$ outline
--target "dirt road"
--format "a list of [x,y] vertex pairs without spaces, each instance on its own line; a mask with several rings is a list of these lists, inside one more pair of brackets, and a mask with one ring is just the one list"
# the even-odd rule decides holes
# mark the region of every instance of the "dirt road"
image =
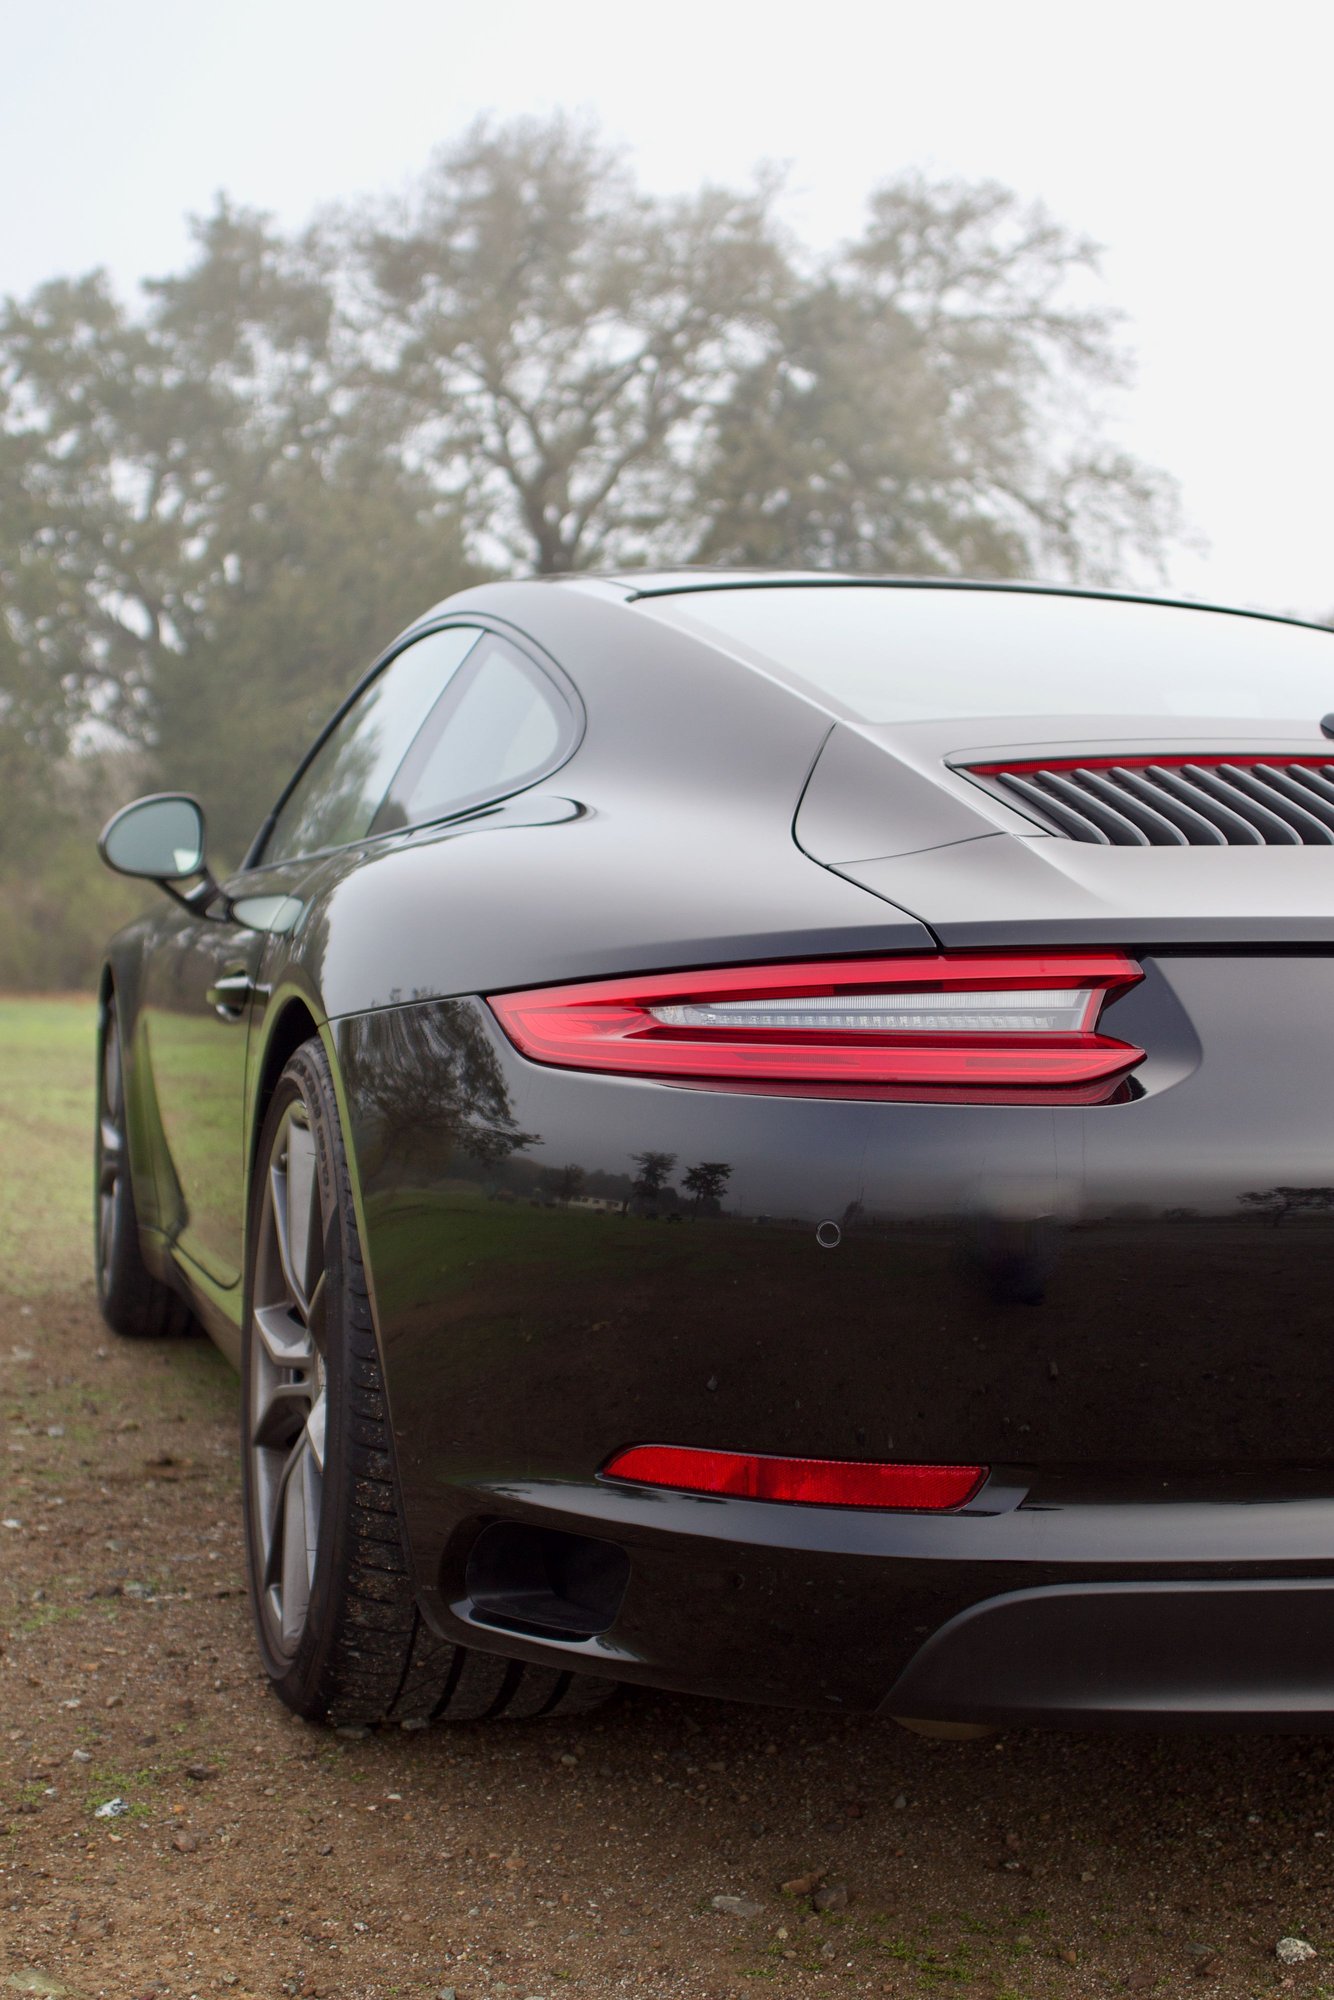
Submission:
[[[129,1347],[104,1332],[87,1292],[0,1304],[0,1992],[128,1997],[457,1995],[459,2000],[526,2000],[526,1995],[955,1994],[1002,2000],[1120,1992],[1246,1996],[1278,1989],[1334,1993],[1334,1750],[1319,1740],[1021,1735],[973,1745],[925,1745],[893,1727],[634,1694],[587,1723],[452,1727],[347,1740],[296,1722],[269,1695],[256,1669],[242,1584],[233,1377],[206,1342]],[[1316,1946],[1317,1956],[1289,1970],[1274,1950],[1292,1935]],[[804,1896],[779,1885],[824,1872]]]

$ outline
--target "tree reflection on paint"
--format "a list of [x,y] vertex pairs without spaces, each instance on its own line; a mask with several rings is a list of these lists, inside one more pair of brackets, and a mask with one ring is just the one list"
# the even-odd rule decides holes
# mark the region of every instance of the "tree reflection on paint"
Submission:
[[475,1009],[463,1001],[385,1009],[347,1022],[344,1073],[362,1171],[369,1180],[385,1175],[403,1185],[422,1173],[440,1171],[457,1152],[491,1168],[540,1142],[540,1135],[519,1129],[497,1057]]
[[1278,1228],[1287,1218],[1303,1214],[1327,1212],[1334,1207],[1334,1186],[1277,1186],[1270,1189],[1246,1192],[1237,1197],[1241,1203],[1270,1218],[1272,1227]]
[[681,1184],[692,1197],[695,1210],[715,1214],[720,1211],[722,1198],[732,1173],[731,1163],[714,1161],[703,1161],[688,1169]]

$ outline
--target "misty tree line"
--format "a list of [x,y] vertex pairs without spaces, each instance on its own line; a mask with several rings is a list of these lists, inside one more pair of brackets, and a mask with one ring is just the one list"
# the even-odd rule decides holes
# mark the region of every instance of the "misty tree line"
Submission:
[[1094,246],[1000,186],[901,176],[872,191],[861,236],[831,255],[812,254],[780,222],[778,181],[655,197],[589,127],[560,118],[478,127],[439,154],[407,193],[332,210],[295,234],[223,200],[195,228],[191,262],[124,301],[103,274],[53,279],[0,314],[0,986],[76,984],[95,966],[102,931],[142,897],[98,874],[87,844],[103,811],[138,790],[171,785],[202,796],[220,858],[237,859],[291,764],[352,679],[409,616],[479,577],[659,562],[753,563],[915,573],[1112,579],[1162,549],[1176,525],[1173,483],[1105,441],[1100,402],[1126,375],[1114,314],[1093,297]]

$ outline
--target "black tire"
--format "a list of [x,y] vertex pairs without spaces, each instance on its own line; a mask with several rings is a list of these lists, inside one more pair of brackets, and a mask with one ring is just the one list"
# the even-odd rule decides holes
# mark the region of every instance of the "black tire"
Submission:
[[263,1124],[250,1205],[242,1366],[243,1489],[250,1597],[261,1656],[277,1695],[299,1715],[344,1726],[567,1714],[595,1708],[615,1692],[616,1684],[500,1658],[453,1645],[432,1633],[417,1607],[404,1550],[394,1456],[346,1160],[328,1059],[314,1039],[297,1051],[282,1073]]
[[143,1261],[129,1159],[123,1065],[115,1000],[110,994],[104,1006],[99,1043],[94,1203],[94,1257],[99,1307],[106,1323],[116,1334],[130,1338],[159,1338],[179,1336],[193,1330],[194,1321],[185,1300],[148,1270]]

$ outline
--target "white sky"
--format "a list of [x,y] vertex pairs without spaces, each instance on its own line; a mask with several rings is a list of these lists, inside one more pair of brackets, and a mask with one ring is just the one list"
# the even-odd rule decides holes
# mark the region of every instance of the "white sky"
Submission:
[[21,293],[45,277],[106,264],[121,283],[178,266],[186,252],[185,214],[207,209],[218,189],[296,224],[323,202],[400,184],[478,113],[586,109],[633,149],[646,182],[667,191],[710,177],[742,181],[761,158],[790,165],[789,218],[808,239],[828,243],[856,230],[866,189],[907,166],[1000,179],[1105,245],[1105,297],[1125,310],[1140,372],[1115,426],[1128,447],[1179,476],[1191,525],[1209,546],[1172,555],[1168,583],[1183,592],[1325,616],[1334,606],[1334,249],[1329,218],[1334,176],[1334,9],[1327,0],[1161,0],[1092,5],[1086,0],[822,0],[618,0],[217,0],[0,0],[0,292]]

